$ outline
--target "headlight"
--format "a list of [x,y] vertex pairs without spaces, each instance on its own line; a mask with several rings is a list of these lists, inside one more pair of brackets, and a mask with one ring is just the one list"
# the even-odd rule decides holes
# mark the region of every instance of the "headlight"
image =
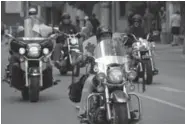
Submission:
[[41,46],[38,44],[33,44],[35,43],[31,44],[28,44],[28,56],[31,57],[38,57],[40,54]]
[[70,43],[73,45],[79,44],[78,43],[78,39],[71,39]]
[[115,69],[111,70],[108,74],[108,81],[111,83],[116,83],[114,84],[122,83],[124,76],[123,77],[123,72],[119,69]]
[[105,74],[100,72],[100,74],[99,72],[96,76],[96,79],[99,81],[104,81],[104,80],[106,76]]
[[48,55],[49,53],[49,49],[48,48],[44,48],[43,50],[43,54]]
[[128,79],[130,80],[134,80],[137,76],[137,72],[133,70],[131,70],[128,74]]
[[24,53],[25,55],[25,50],[26,52],[25,48],[20,48],[19,50],[19,54],[23,55]]

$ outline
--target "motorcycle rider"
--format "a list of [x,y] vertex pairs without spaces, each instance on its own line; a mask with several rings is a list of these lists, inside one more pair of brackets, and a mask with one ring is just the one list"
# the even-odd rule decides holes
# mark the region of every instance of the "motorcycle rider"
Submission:
[[[132,59],[132,45],[135,41],[135,39],[133,39],[133,37],[129,34],[133,34],[137,37],[135,38],[141,38],[146,39],[146,35],[148,35],[144,33],[144,28],[142,26],[142,19],[141,15],[137,14],[135,14],[132,18],[133,25],[130,26],[130,30],[127,32],[128,34],[129,39],[128,40],[126,44],[125,44],[128,48],[128,53],[131,59]],[[155,61],[154,64],[154,73],[158,73],[158,69],[156,69],[155,65]],[[154,61],[154,57],[152,56],[153,57],[153,61]],[[132,65],[134,62],[131,64]]]
[[[95,74],[94,76],[92,73],[90,74],[89,75],[85,81],[82,92],[82,94],[79,108],[80,110],[79,109],[79,113],[78,117],[83,118],[85,115],[86,110],[85,105],[86,107],[86,101],[88,97],[93,91],[94,87],[95,88],[97,87],[94,85],[97,85],[93,83],[94,78]],[[97,38],[97,42],[99,42],[103,40],[108,40],[112,39],[112,31],[108,28],[104,26],[102,26],[98,28],[97,31],[96,36]],[[91,65],[91,70],[93,70],[93,65]]]
[[[35,8],[30,8],[29,11],[29,17],[31,20],[32,24],[32,28],[30,32],[32,32],[31,35],[32,33],[31,37],[37,36],[41,37],[39,36],[43,36],[40,34],[48,34],[47,36],[53,32],[49,30],[50,31],[46,30],[48,31],[44,31],[45,29],[46,28],[41,29],[43,28],[41,26],[39,26],[43,24],[43,22],[38,22],[41,21],[41,20],[36,17],[37,11]],[[11,73],[17,73],[15,72],[11,72],[13,71],[12,67],[17,66],[19,66],[19,61],[20,63],[19,58],[18,50],[17,46],[16,41],[12,40],[10,43],[10,49],[9,53],[10,53],[9,61],[9,65],[7,65],[6,71],[10,72],[10,75],[14,75]],[[17,33],[16,37],[24,37],[24,29],[21,30],[21,31]],[[48,73],[52,75],[52,66],[48,64]],[[38,25],[34,25],[36,24],[36,20],[38,24],[39,23],[39,25]],[[34,28],[37,27],[38,27],[37,30]],[[36,31],[39,30],[41,32]],[[46,27],[48,28],[47,25]],[[52,29],[51,26],[50,28]],[[8,77],[4,77],[6,78]],[[8,79],[4,79],[6,80]]]
[[[57,68],[61,68],[61,66],[66,66],[63,64],[61,64],[60,59],[64,57],[61,57],[65,55],[63,54],[61,54],[61,50],[63,50],[65,54],[66,50],[64,49],[63,48],[64,44],[65,45],[66,36],[62,35],[60,36],[56,39],[56,43],[57,43],[54,50],[53,55],[53,57],[54,63]],[[73,34],[77,33],[77,28],[73,25],[71,23],[70,15],[68,13],[64,13],[61,17],[61,23],[59,25],[59,30],[62,32],[69,34]]]

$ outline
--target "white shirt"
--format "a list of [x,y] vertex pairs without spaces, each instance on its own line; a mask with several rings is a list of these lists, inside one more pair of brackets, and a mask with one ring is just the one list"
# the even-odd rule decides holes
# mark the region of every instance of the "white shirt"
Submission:
[[181,16],[178,14],[173,14],[171,17],[171,23],[170,23],[172,27],[180,27],[181,25]]

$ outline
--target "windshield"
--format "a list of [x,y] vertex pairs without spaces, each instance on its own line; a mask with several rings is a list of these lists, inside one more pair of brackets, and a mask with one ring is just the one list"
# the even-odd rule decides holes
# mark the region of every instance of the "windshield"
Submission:
[[103,40],[97,44],[96,48],[95,48],[94,53],[95,61],[98,63],[100,63],[105,65],[114,64],[112,63],[117,64],[124,64],[126,61],[125,54],[126,56],[126,51],[125,51],[123,43],[120,41],[113,41],[109,39],[107,40]]

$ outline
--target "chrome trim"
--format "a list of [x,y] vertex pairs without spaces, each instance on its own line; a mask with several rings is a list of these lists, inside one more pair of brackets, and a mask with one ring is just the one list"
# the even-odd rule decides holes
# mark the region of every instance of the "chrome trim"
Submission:
[[107,86],[105,86],[105,97],[106,101],[107,115],[107,120],[111,121],[110,120],[112,119],[110,106],[110,102],[109,99],[110,101],[109,96],[109,91]]
[[40,78],[40,85],[42,88],[43,84],[43,79],[42,66],[42,61],[39,61],[39,66]]
[[25,86],[28,87],[29,86],[28,77],[28,62],[29,61],[25,60],[25,79],[26,83],[25,81]]

